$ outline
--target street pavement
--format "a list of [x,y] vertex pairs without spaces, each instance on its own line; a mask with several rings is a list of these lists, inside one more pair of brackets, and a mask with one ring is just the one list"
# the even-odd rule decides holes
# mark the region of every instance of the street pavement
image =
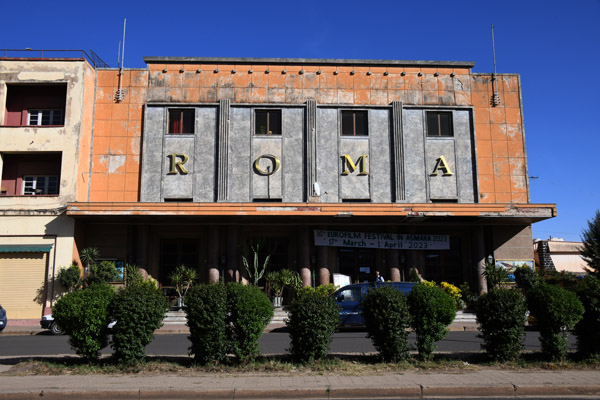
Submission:
[[[480,366],[465,366],[465,369],[445,371],[412,371],[354,376],[343,376],[325,373],[317,375],[300,374],[293,371],[286,373],[214,374],[209,373],[193,376],[184,376],[164,374],[90,375],[22,376],[10,369],[13,362],[0,354],[0,399],[135,399],[314,399],[373,399],[408,398],[521,397],[535,396],[543,398],[559,397],[600,399],[600,370],[595,369],[559,370],[520,369],[511,370]],[[35,334],[43,331],[36,326],[7,327],[2,335],[21,334]],[[188,333],[185,325],[166,325],[156,333]],[[461,326],[453,325],[452,330],[476,330],[476,324],[461,322]],[[282,328],[280,324],[271,324],[266,331]]]

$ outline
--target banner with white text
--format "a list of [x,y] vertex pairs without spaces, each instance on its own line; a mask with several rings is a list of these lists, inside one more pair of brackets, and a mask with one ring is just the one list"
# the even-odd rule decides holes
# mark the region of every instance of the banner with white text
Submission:
[[315,246],[352,247],[409,250],[446,250],[450,249],[449,235],[415,234],[381,233],[314,230]]

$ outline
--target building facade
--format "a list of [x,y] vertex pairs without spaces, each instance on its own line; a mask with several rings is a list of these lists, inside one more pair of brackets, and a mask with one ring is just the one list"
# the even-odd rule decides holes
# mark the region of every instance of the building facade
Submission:
[[60,176],[73,185],[64,217],[73,223],[74,248],[97,247],[103,259],[137,264],[168,287],[170,272],[180,263],[197,269],[203,281],[242,281],[248,277],[241,257],[251,257],[250,244],[261,242],[260,261],[270,254],[269,270],[289,268],[299,272],[305,285],[330,283],[336,273],[349,276],[351,281],[372,280],[377,269],[389,281],[407,280],[410,268],[417,268],[423,278],[460,284],[465,281],[484,290],[480,272],[489,256],[497,260],[533,261],[531,223],[556,216],[555,204],[530,204],[519,76],[512,74],[474,74],[471,62],[299,59],[274,59],[146,57],[144,69],[94,69],[93,99],[86,98],[82,118],[94,119],[91,129],[79,132],[76,173]]

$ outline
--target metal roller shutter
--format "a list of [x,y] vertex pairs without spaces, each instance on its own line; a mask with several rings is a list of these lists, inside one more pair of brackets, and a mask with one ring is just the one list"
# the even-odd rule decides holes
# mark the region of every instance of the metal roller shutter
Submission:
[[45,282],[47,253],[39,252],[22,252],[14,253],[8,252],[6,253],[0,253],[0,304],[6,309],[9,320],[14,319],[33,319],[41,317],[43,304],[36,301],[40,288],[44,287]]

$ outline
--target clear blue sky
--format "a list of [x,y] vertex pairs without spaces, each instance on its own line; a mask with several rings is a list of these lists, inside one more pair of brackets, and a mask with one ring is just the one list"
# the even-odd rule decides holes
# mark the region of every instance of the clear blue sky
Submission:
[[68,49],[91,49],[112,66],[117,66],[117,48],[122,35],[123,18],[127,18],[125,67],[144,67],[142,56],[250,57],[339,58],[475,61],[474,72],[493,72],[489,25],[495,25],[497,65],[498,73],[517,73],[521,75],[529,175],[538,178],[530,180],[531,201],[535,203],[556,203],[559,217],[533,225],[534,238],[562,237],[568,240],[579,240],[581,232],[600,205],[600,122],[596,121],[600,99],[600,0],[551,1],[447,1],[363,1],[270,1],[123,1],[33,1],[25,3],[4,1],[0,28],[1,48]]

